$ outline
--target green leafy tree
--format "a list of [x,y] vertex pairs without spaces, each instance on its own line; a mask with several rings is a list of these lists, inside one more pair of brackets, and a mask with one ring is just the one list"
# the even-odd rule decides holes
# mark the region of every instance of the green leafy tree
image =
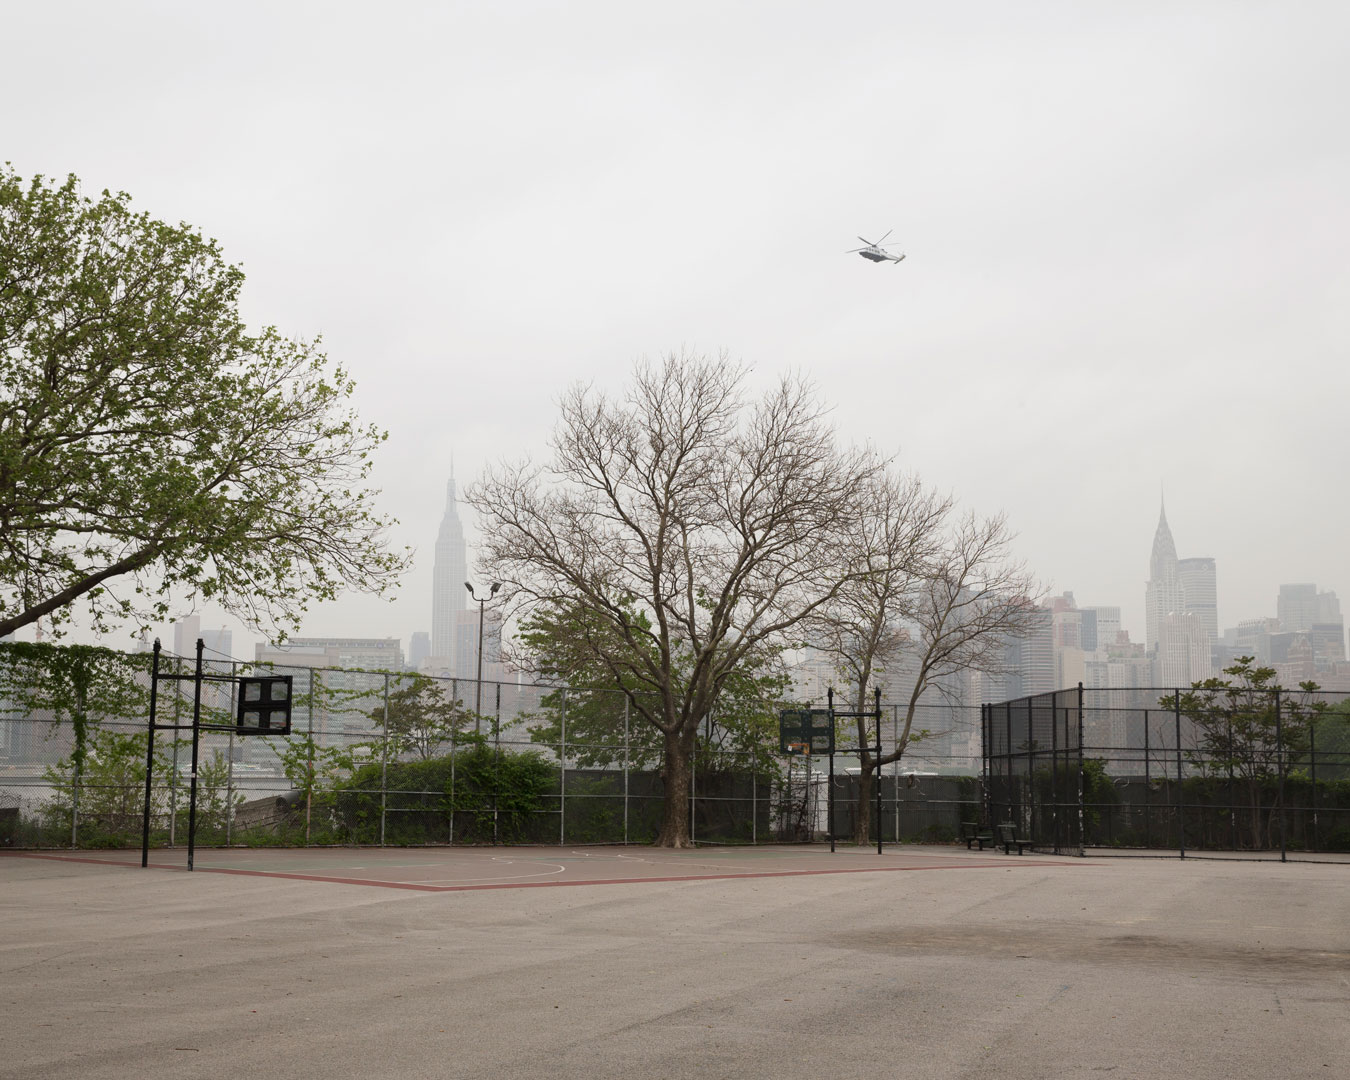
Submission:
[[547,808],[546,798],[556,791],[557,768],[536,751],[512,752],[490,746],[483,735],[470,735],[454,755],[455,770],[452,782],[446,783],[445,806],[455,821],[460,839],[471,841],[515,841],[527,838],[530,828],[538,822]]
[[[42,809],[46,825],[74,836],[81,846],[118,846],[140,837],[144,818],[147,733],[94,726],[89,734],[84,761],[77,769],[73,754],[44,769],[43,777],[53,791]],[[242,795],[229,793],[229,762],[218,749],[199,761],[197,788],[197,838],[223,839],[230,811],[244,800]],[[173,769],[173,742],[157,741],[152,764],[152,820],[166,812]],[[181,758],[191,745],[189,740],[176,741]]]
[[49,716],[53,731],[67,722],[72,729],[74,745],[69,756],[72,782],[78,789],[88,750],[90,736],[100,719],[119,720],[148,714],[149,658],[146,654],[127,655],[99,646],[14,642],[0,642],[0,697],[13,712],[30,717]]
[[[78,814],[78,834],[85,845],[99,846],[124,842],[140,829],[143,811],[146,753],[146,735],[95,729],[89,735],[82,763],[67,757],[44,770],[44,779],[51,785],[52,794],[43,807],[47,825],[65,831],[73,828]],[[161,754],[157,771],[162,771],[165,765]]]
[[0,637],[43,618],[59,629],[79,601],[96,628],[127,618],[145,622],[165,616],[174,597],[208,600],[256,625],[296,625],[308,601],[335,597],[344,587],[380,591],[395,579],[406,559],[389,551],[367,482],[372,453],[385,434],[361,423],[348,404],[354,385],[342,368],[331,368],[317,343],[286,339],[271,327],[250,333],[237,314],[243,271],[225,261],[217,244],[186,225],[171,225],[133,211],[125,193],[84,198],[74,177],[58,184],[37,177],[27,184],[9,168],[0,168]]
[[[530,727],[532,740],[559,749],[565,740],[567,761],[581,767],[607,767],[627,760],[632,768],[662,767],[664,742],[650,725],[633,721],[641,716],[634,708],[636,696],[651,694],[648,687],[630,674],[634,663],[610,664],[605,658],[622,655],[622,640],[613,639],[613,627],[583,608],[555,603],[540,606],[523,620],[517,638],[527,665],[545,681],[563,684],[542,698],[543,718]],[[753,760],[767,763],[777,741],[777,705],[787,697],[789,682],[777,652],[766,649],[747,656],[740,666],[726,675],[713,707],[694,744],[700,771],[718,770],[731,757],[742,770]],[[628,615],[636,625],[651,629],[648,619],[635,610]],[[637,637],[635,648],[650,647],[649,643]]]
[[[568,761],[583,767],[605,767],[623,761],[626,731],[630,764],[640,768],[660,761],[661,740],[657,731],[649,725],[635,722],[630,703],[633,694],[646,693],[648,688],[621,666],[606,663],[603,657],[620,653],[623,644],[608,621],[596,617],[583,607],[556,602],[541,605],[522,619],[517,637],[525,665],[542,681],[560,686],[542,697],[543,717],[529,728],[533,741],[559,748],[566,733]],[[650,626],[639,611],[628,614],[638,626]]]
[[1162,708],[1176,708],[1193,723],[1193,744],[1187,756],[1207,777],[1232,777],[1247,788],[1253,844],[1262,845],[1261,810],[1263,787],[1285,775],[1291,763],[1307,748],[1310,727],[1327,711],[1327,704],[1313,696],[1319,687],[1314,682],[1301,682],[1299,691],[1285,691],[1275,680],[1275,668],[1256,666],[1255,658],[1245,655],[1223,670],[1224,678],[1217,677],[1193,683],[1190,690],[1160,700]]
[[387,706],[382,702],[367,714],[374,724],[389,735],[388,755],[396,759],[408,753],[423,761],[436,757],[466,728],[469,717],[460,701],[453,699],[444,681],[417,674],[399,676],[398,688],[390,692]]

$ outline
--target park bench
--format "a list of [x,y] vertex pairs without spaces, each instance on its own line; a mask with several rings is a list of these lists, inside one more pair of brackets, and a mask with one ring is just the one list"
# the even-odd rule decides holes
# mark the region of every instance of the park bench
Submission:
[[1017,855],[1022,855],[1025,848],[1032,846],[1033,841],[1026,839],[1020,839],[1016,837],[1016,826],[1012,823],[1003,823],[998,826],[998,842],[1003,846],[1005,854],[1010,854],[1013,846],[1017,846]]
[[972,849],[974,844],[978,842],[980,851],[984,850],[986,842],[992,845],[997,842],[992,832],[986,827],[974,822],[960,822],[961,838],[966,841],[968,850]]

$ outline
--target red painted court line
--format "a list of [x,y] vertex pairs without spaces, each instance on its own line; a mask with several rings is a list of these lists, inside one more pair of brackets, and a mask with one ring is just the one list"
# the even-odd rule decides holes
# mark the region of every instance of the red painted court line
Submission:
[[[448,892],[557,887],[730,880],[908,871],[951,870],[1012,867],[1008,860],[940,865],[926,865],[771,871],[724,874],[706,874],[572,880],[554,880],[539,882],[510,882],[446,886],[259,870],[199,867],[199,872],[354,885],[425,892]],[[140,869],[135,865],[113,860],[19,852],[11,852],[14,856],[99,864]],[[1079,865],[1060,862],[1043,862],[1033,859],[1016,865],[1052,867]],[[185,871],[187,867],[152,863],[149,868]]]
[[[106,858],[98,858],[90,856],[79,856],[20,851],[0,852],[0,857],[7,857],[41,859],[62,862],[85,863],[118,867],[140,869],[139,863]],[[148,868],[163,869],[186,869],[170,864],[162,864],[151,862]]]

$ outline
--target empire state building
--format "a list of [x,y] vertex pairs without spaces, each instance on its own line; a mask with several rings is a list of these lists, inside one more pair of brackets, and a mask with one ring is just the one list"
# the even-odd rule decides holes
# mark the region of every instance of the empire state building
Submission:
[[468,578],[466,548],[462,525],[457,512],[455,482],[453,475],[447,482],[447,500],[436,543],[433,576],[431,652],[434,657],[447,658],[455,656],[457,626],[468,606],[464,583]]

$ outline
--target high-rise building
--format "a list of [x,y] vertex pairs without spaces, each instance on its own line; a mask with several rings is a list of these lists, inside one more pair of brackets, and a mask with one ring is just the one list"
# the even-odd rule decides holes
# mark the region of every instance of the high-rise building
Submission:
[[1145,646],[1150,653],[1157,649],[1161,620],[1168,615],[1183,612],[1183,604],[1176,547],[1166,520],[1164,506],[1155,532],[1150,559],[1150,577],[1146,584],[1145,600],[1146,618]]
[[1333,623],[1314,623],[1308,632],[1320,672],[1323,660],[1329,664],[1346,660],[1345,639],[1345,629],[1343,623],[1339,620]]
[[[468,579],[466,546],[463,529],[457,512],[455,482],[453,475],[447,482],[447,500],[436,543],[433,573],[431,655],[438,658],[456,659],[459,624],[465,621],[468,599],[464,583]],[[473,672],[456,670],[455,675],[466,676]]]
[[1271,656],[1271,637],[1280,630],[1278,619],[1264,617],[1241,620],[1233,631],[1226,632],[1225,638],[1232,634],[1236,655],[1253,657],[1260,663],[1269,663]]
[[1169,687],[1184,687],[1211,676],[1212,642],[1202,615],[1181,613],[1164,616],[1159,623],[1159,638],[1155,657],[1158,685]]
[[203,642],[203,655],[205,661],[229,661],[232,657],[232,631],[223,627],[216,629],[202,630],[200,616],[194,614],[181,618],[173,624],[174,636],[173,654],[177,656],[187,658],[196,658],[196,641],[200,638]]
[[1121,630],[1121,610],[1119,606],[1094,606],[1083,609],[1085,615],[1092,614],[1091,624],[1095,632],[1089,645],[1086,637],[1084,648],[1090,650],[1109,648],[1117,644]]
[[[1335,665],[1345,660],[1345,630],[1339,601],[1335,592],[1318,590],[1314,583],[1281,584],[1277,604],[1278,619],[1269,620],[1268,638],[1269,648],[1259,658],[1278,667],[1295,663],[1289,658],[1291,650],[1300,657],[1307,650],[1309,670],[1314,670],[1318,679],[1332,671]],[[1286,677],[1292,679],[1292,673],[1285,672]]]
[[1020,692],[1015,696],[1028,696],[1052,691],[1059,688],[1057,684],[1057,667],[1055,653],[1053,614],[1049,611],[1042,611],[1022,637],[1016,639],[1016,668],[1020,681]]
[[477,679],[479,655],[478,646],[481,613],[483,634],[482,669],[484,682],[499,681],[505,678],[505,669],[502,663],[501,615],[490,607],[482,612],[466,612],[460,619],[456,628],[455,649],[452,655],[452,671],[456,677],[466,679]]
[[1309,629],[1317,619],[1317,589],[1314,583],[1281,584],[1277,601],[1277,616],[1281,631],[1300,631]]
[[1330,625],[1342,622],[1341,608],[1336,593],[1332,591],[1319,591],[1314,583],[1281,584],[1277,604],[1277,613],[1280,629],[1286,631],[1305,631],[1316,625]]
[[1178,560],[1178,577],[1180,582],[1185,614],[1196,615],[1213,643],[1218,637],[1216,564],[1214,559],[1209,557],[1190,557]]
[[[1174,655],[1164,663],[1168,670],[1178,670],[1181,662],[1177,653],[1179,636],[1187,638],[1186,650],[1189,656],[1193,646],[1189,642],[1195,626],[1200,628],[1210,645],[1218,639],[1216,567],[1214,559],[1209,557],[1178,559],[1163,505],[1154,538],[1150,559],[1150,576],[1145,589],[1146,626],[1145,644],[1148,653],[1160,659],[1160,647],[1165,635]],[[1164,635],[1163,620],[1185,615],[1189,621],[1176,624]],[[1165,680],[1161,685],[1185,685]],[[1199,649],[1195,646],[1195,658],[1198,665]]]
[[430,634],[425,631],[418,631],[411,635],[407,660],[408,669],[415,671],[419,670],[421,665],[431,654]]
[[[385,689],[395,682],[383,672],[398,673],[404,668],[401,642],[397,639],[293,637],[278,645],[256,644],[255,663],[270,665],[280,672],[294,674],[293,692],[297,703],[292,719],[293,729],[313,731],[322,745],[330,745],[348,737],[364,737],[375,728],[369,713],[382,704]],[[310,695],[311,679],[327,693]]]

